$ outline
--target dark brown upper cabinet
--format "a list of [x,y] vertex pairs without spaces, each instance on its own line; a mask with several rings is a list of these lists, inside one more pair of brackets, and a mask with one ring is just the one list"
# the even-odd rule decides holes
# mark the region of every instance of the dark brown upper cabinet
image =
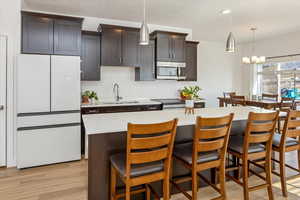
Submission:
[[81,56],[81,80],[84,81],[99,81],[101,76],[100,77],[101,55],[101,51],[100,53],[101,47],[101,37],[100,33],[96,32],[83,31],[82,34]]
[[121,50],[122,44],[122,29],[104,28],[103,28],[101,33],[102,37],[101,54],[102,65],[105,66],[121,66],[122,64],[122,48]]
[[139,37],[139,33],[138,29],[126,27],[107,25],[100,24],[98,30],[101,33],[102,37],[101,57],[103,66],[133,66],[133,67],[138,65],[138,53],[139,43],[138,45]]
[[156,47],[156,61],[165,62],[185,62],[185,39],[187,35],[187,34],[180,33],[176,33],[160,31],[156,31],[151,34],[151,37],[155,39]]
[[139,33],[137,30],[133,29],[125,29],[122,33],[122,65],[127,66],[138,66],[138,58],[139,40]]
[[55,19],[54,24],[54,54],[61,55],[80,55],[81,45],[81,21],[75,21],[59,19]]
[[53,29],[54,23],[53,19],[44,17],[44,18],[41,17],[37,17],[23,14],[22,19],[22,52],[25,53],[49,54],[53,54]]
[[140,45],[139,48],[139,67],[136,67],[135,70],[135,80],[138,81],[154,81],[155,79],[155,44],[154,40],[150,40],[149,45]]
[[186,41],[186,65],[185,72],[184,72],[186,77],[185,81],[197,81],[197,49],[199,42]]
[[22,53],[39,54],[69,55],[78,56],[80,55],[81,47],[81,34],[82,18],[68,17],[65,16],[51,15],[39,13],[28,12],[22,11]]

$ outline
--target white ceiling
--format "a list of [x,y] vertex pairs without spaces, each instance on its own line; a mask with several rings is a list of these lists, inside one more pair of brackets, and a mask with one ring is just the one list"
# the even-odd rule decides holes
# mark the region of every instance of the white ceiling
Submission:
[[[248,41],[251,37],[250,27],[255,25],[258,29],[257,34],[258,39],[279,35],[300,30],[300,0],[146,0],[148,5],[148,23],[185,28],[192,28],[194,39],[213,41],[224,41],[231,29],[230,16],[227,15],[223,16],[219,13],[222,9],[232,9],[233,27],[234,34],[238,42],[243,42]],[[23,8],[26,9],[86,16],[132,21],[142,21],[142,12],[143,0],[23,0]]]

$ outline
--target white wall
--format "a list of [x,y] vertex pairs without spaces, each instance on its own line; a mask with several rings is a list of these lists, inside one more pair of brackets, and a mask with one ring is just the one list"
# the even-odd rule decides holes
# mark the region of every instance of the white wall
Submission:
[[[256,41],[255,54],[259,56],[264,56],[268,57],[281,56],[293,54],[300,54],[300,31],[298,32],[289,33],[262,40]],[[234,69],[235,67],[234,74],[236,84],[234,84],[234,90],[244,95],[248,95],[252,87],[253,73],[254,66],[250,65],[243,65],[241,62],[241,58],[244,56],[249,56],[251,53],[251,44],[247,43],[248,44],[243,44],[239,45],[238,49],[238,53],[235,62]]]
[[8,166],[14,166],[16,158],[15,157],[15,114],[15,107],[14,92],[15,94],[14,87],[14,73],[16,61],[16,55],[20,50],[20,25],[21,19],[20,21],[21,0],[11,0],[1,4],[0,9],[0,34],[8,35],[8,49],[7,72],[7,148],[8,146],[7,153],[7,161]]

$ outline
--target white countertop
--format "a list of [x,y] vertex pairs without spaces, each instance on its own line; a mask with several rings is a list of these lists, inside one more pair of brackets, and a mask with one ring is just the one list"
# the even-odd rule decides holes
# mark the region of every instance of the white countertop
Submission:
[[124,103],[118,103],[120,104],[112,103],[108,103],[114,101],[100,102],[93,104],[82,104],[81,107],[82,108],[100,107],[106,107],[123,106],[131,106],[148,105],[159,105],[162,103],[158,102],[149,100],[137,100],[137,102],[131,102],[127,101],[129,103],[126,103],[126,100]]
[[82,116],[86,131],[86,135],[96,134],[127,131],[127,126],[128,122],[142,124],[157,123],[166,121],[171,120],[175,118],[179,118],[178,126],[191,125],[195,124],[196,116],[211,117],[215,117],[227,115],[231,112],[235,114],[234,120],[247,120],[249,112],[272,112],[272,111],[259,108],[251,107],[225,107],[221,108],[207,108],[195,109],[195,115],[185,115],[184,108],[178,109],[174,109],[154,111],[135,112],[115,113],[84,115]]

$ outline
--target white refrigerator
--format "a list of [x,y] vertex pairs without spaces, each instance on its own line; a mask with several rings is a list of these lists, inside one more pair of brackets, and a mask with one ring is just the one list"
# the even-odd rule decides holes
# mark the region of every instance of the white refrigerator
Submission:
[[25,168],[69,161],[77,160],[81,160],[80,103],[80,57],[76,56],[32,55],[26,54],[21,54],[18,56],[17,79],[17,168]]

